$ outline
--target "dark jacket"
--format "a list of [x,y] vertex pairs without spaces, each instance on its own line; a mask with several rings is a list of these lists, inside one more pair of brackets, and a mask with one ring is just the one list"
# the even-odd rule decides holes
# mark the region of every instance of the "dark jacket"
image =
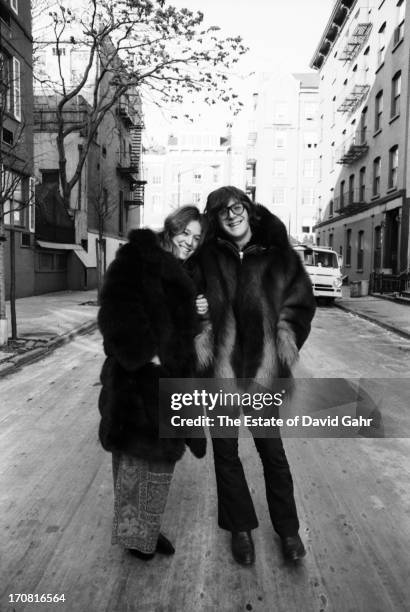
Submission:
[[[101,296],[101,305],[98,316],[98,324],[104,340],[104,349],[107,357],[101,372],[102,389],[99,400],[101,419],[99,434],[102,445],[107,451],[121,451],[146,459],[173,461],[178,460],[184,452],[185,444],[184,439],[159,439],[158,378],[184,378],[192,375],[194,349],[193,340],[196,331],[195,294],[193,282],[177,259],[159,246],[156,235],[151,230],[133,230],[129,236],[129,242],[119,249],[115,259],[108,268]],[[190,449],[199,457],[205,454],[205,439],[196,439]],[[149,362],[156,354],[160,359],[161,367]]]
[[208,300],[210,317],[213,333],[212,357],[210,366],[201,374],[221,378],[235,378],[258,379],[270,382],[279,377],[288,377],[300,349],[308,336],[315,309],[315,303],[311,283],[300,258],[290,245],[284,224],[264,207],[258,205],[251,220],[252,238],[241,254],[236,246],[220,233],[205,242],[190,260],[191,273],[196,282],[198,292],[205,294]]

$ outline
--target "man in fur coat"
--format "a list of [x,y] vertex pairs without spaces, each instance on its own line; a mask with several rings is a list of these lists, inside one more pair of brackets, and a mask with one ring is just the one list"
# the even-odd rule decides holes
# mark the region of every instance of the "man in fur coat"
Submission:
[[[191,270],[197,284],[197,290],[207,297],[212,332],[209,355],[201,353],[202,373],[206,377],[259,380],[272,385],[276,379],[289,377],[299,351],[308,336],[315,309],[315,302],[310,281],[297,254],[290,245],[284,224],[264,207],[252,203],[245,193],[234,187],[221,187],[208,196],[205,213],[208,223],[205,241],[191,260]],[[235,560],[244,565],[253,565],[255,556],[251,530],[259,526],[238,452],[238,440],[236,436],[228,438],[212,438],[218,497],[218,525],[232,533],[232,552]],[[280,436],[253,439],[263,464],[268,506],[274,529],[281,538],[283,554],[287,560],[296,561],[305,555],[305,548],[298,533],[299,525],[290,470]]]

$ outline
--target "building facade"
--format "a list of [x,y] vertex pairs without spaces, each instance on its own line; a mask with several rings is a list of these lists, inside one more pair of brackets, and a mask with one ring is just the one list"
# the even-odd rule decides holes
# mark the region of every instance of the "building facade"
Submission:
[[317,111],[318,101],[318,79],[315,73],[297,74],[276,73],[261,75],[257,91],[253,96],[252,118],[249,127],[247,161],[247,176],[246,189],[249,196],[254,200],[263,204],[283,220],[292,236],[301,241],[312,240],[316,211],[316,187],[318,175],[317,147],[318,141]]
[[338,0],[335,5],[311,64],[319,73],[319,119],[320,135],[318,148],[320,172],[318,187],[320,219],[316,227],[317,244],[331,246],[343,256],[344,272],[349,281],[373,279],[373,290],[377,278],[382,272],[387,279],[398,279],[409,270],[409,184],[408,161],[409,145],[409,101],[410,15],[407,0]]
[[208,194],[215,189],[224,185],[232,184],[242,189],[245,189],[245,150],[233,141],[229,130],[227,135],[222,137],[218,134],[206,132],[183,132],[169,137],[167,146],[151,146],[146,148],[143,159],[144,171],[144,178],[147,182],[146,188],[143,225],[160,229],[166,216],[177,207],[192,204],[203,210]]
[[35,281],[34,230],[35,226],[34,207],[33,152],[33,92],[31,18],[30,2],[19,0],[0,0],[0,79],[1,181],[2,221],[4,233],[1,237],[3,241],[3,259],[0,272],[3,276],[6,299],[10,297],[11,279],[14,276],[16,298],[33,294]]

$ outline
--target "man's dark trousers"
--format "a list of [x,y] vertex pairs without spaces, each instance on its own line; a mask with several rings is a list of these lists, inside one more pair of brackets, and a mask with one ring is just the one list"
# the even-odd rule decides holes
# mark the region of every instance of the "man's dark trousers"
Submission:
[[[238,454],[238,437],[222,438],[212,438],[218,498],[218,523],[221,528],[234,532],[249,531],[257,527],[258,523],[253,503],[245,477],[242,464]],[[298,533],[299,527],[291,473],[281,438],[277,437],[255,437],[254,442],[259,453],[263,466],[268,507],[273,526],[280,537],[294,536]]]

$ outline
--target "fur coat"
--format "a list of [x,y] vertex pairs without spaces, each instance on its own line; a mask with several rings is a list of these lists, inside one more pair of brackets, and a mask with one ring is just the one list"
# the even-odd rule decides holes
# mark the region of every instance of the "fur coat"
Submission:
[[189,262],[192,275],[196,282],[198,293],[204,293],[208,300],[212,335],[206,335],[199,349],[203,375],[209,377],[259,379],[271,384],[275,378],[283,378],[291,376],[291,368],[298,357],[298,352],[308,336],[315,309],[315,301],[310,280],[297,253],[291,247],[284,224],[264,207],[256,204],[255,213],[251,218],[252,238],[242,252],[221,233],[207,240]]
[[[125,452],[145,459],[175,461],[181,457],[185,448],[185,439],[159,439],[158,378],[174,377],[180,378],[191,377],[194,352],[193,341],[196,329],[195,297],[194,284],[184,268],[178,260],[159,246],[156,235],[151,230],[133,230],[129,236],[129,242],[119,249],[115,259],[108,268],[101,295],[101,305],[98,316],[98,325],[103,336],[106,359],[101,372],[102,389],[98,400],[101,419],[99,430],[100,441],[106,450]],[[190,444],[192,452],[198,456],[204,456],[206,439],[196,438]],[[154,365],[151,361],[156,354],[160,358],[161,366]]]

